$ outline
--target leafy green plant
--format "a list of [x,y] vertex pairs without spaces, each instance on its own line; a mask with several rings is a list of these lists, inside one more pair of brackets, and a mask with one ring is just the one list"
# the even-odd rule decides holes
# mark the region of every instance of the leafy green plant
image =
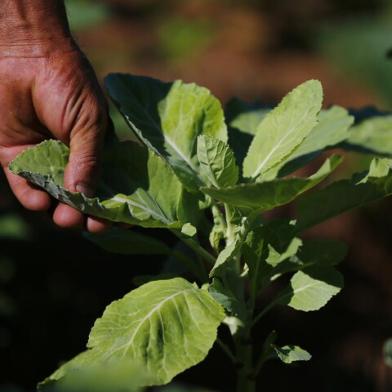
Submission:
[[[244,109],[226,114],[231,121],[226,125],[224,112],[218,100],[205,88],[179,81],[168,83],[145,77],[114,74],[105,79],[108,91],[139,142],[111,140],[105,147],[101,181],[95,199],[63,188],[63,175],[69,152],[68,147],[57,141],[47,141],[22,153],[10,165],[11,170],[46,190],[56,198],[88,214],[113,221],[149,228],[167,229],[178,239],[180,244],[171,249],[165,244],[144,234],[118,228],[91,238],[106,249],[128,254],[160,253],[170,258],[161,276],[140,279],[146,282],[109,306],[91,329],[86,351],[66,363],[41,384],[40,389],[51,388],[77,371],[87,374],[92,369],[130,363],[131,370],[138,366],[145,370],[146,376],[139,379],[140,386],[166,384],[181,372],[202,361],[216,341],[237,368],[237,391],[255,391],[255,379],[268,360],[279,360],[286,364],[309,360],[312,355],[292,342],[281,342],[273,328],[263,343],[252,341],[252,329],[275,307],[289,307],[298,311],[316,311],[328,303],[343,288],[343,278],[335,266],[345,258],[346,246],[337,240],[301,240],[301,231],[351,209],[382,198],[392,193],[391,159],[377,139],[392,129],[392,117],[371,119],[375,127],[380,122],[384,125],[380,131],[364,124],[353,125],[353,119],[345,109],[335,106],[322,111],[322,86],[314,79],[298,86],[273,110]],[[375,156],[366,172],[318,187],[341,163],[342,157],[327,152],[338,145],[345,148],[369,151]],[[293,177],[295,170],[322,156],[324,161],[311,176]],[[295,201],[296,215],[287,219],[274,219],[270,211]],[[230,342],[223,341],[217,335],[219,325],[227,326],[232,338]],[[276,286],[272,297],[266,292],[272,286]],[[260,310],[260,296],[267,302]]]

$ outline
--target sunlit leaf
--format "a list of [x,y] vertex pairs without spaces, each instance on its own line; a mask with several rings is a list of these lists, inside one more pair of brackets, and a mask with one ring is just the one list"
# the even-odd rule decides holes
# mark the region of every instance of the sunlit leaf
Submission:
[[196,364],[203,360],[212,346],[217,336],[217,328],[224,318],[224,311],[220,304],[214,300],[207,291],[201,289],[181,278],[167,280],[155,281],[146,284],[134,290],[119,300],[115,301],[107,307],[102,317],[97,320],[90,334],[87,351],[64,365],[49,378],[46,382],[60,380],[76,367],[81,368],[93,364],[108,364],[119,361],[135,362],[148,371],[148,378],[143,385],[159,385],[168,383],[175,375]]
[[132,142],[117,143],[107,148],[104,155],[101,181],[98,187],[97,197],[89,198],[80,193],[72,193],[63,187],[64,170],[68,160],[69,148],[60,142],[49,140],[23,152],[11,163],[10,168],[13,172],[24,177],[33,183],[43,188],[55,198],[80,210],[87,214],[116,222],[135,224],[146,227],[180,227],[189,220],[194,219],[188,214],[194,209],[190,208],[189,201],[192,196],[186,193],[181,184],[168,165],[157,155]]
[[310,133],[317,123],[317,116],[321,108],[322,100],[322,88],[320,82],[314,80],[310,80],[297,87],[285,97],[277,107],[267,114],[258,127],[256,135],[253,140],[243,164],[243,173],[245,177],[259,180],[263,180],[263,174],[276,165],[280,163],[293,152]]
[[152,78],[121,74],[111,74],[106,79],[106,86],[111,97],[128,122],[132,129],[144,144],[166,160],[186,187],[196,192],[200,184],[199,169],[196,154],[197,136],[202,135],[213,137],[223,141],[227,141],[227,131],[224,119],[223,111],[219,102],[207,89],[193,84],[186,84],[180,81],[172,83],[165,83]]
[[207,188],[202,188],[203,192],[220,201],[239,207],[252,209],[256,209],[261,212],[269,210],[288,203],[292,201],[301,194],[306,191],[315,186],[326,178],[341,162],[341,158],[337,156],[333,156],[327,159],[317,172],[308,178],[295,178],[279,179],[257,183],[247,183],[221,189]]
[[343,287],[343,277],[338,271],[331,267],[320,268],[316,268],[308,269],[295,273],[290,282],[290,288],[287,293],[282,296],[281,302],[297,310],[304,311],[314,311],[319,309],[328,303],[332,297],[339,293]]
[[216,139],[202,135],[197,138],[197,155],[200,165],[200,174],[205,183],[213,186],[217,188],[222,188],[234,185],[238,182],[239,170],[236,164],[234,154],[228,145],[218,139]]

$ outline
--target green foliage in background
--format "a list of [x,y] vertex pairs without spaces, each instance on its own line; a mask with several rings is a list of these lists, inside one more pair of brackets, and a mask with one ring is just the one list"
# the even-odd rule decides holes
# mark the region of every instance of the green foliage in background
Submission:
[[170,18],[163,18],[158,26],[158,46],[161,52],[166,59],[172,61],[177,61],[199,53],[201,51],[209,44],[214,33],[213,23],[209,20],[197,19],[187,19],[179,17],[172,17]]
[[392,8],[379,17],[374,17],[360,18],[349,20],[339,23],[331,24],[324,28],[319,42],[321,50],[329,61],[333,62],[336,66],[348,79],[352,79],[364,84],[374,90],[385,103],[387,109],[392,108],[392,59],[388,57],[388,53],[391,48],[392,24]]
[[[224,113],[219,101],[205,88],[181,82],[165,83],[155,79],[130,75],[114,74],[105,79],[109,94],[129,125],[134,141],[112,141],[105,148],[101,181],[95,199],[63,188],[63,176],[69,153],[68,147],[57,141],[47,141],[20,154],[10,165],[11,170],[43,188],[56,198],[88,214],[116,222],[168,230],[182,243],[170,249],[167,245],[140,233],[118,228],[103,234],[89,237],[104,249],[125,254],[160,254],[170,256],[161,276],[141,277],[139,287],[108,306],[91,330],[86,350],[62,366],[39,386],[43,390],[57,388],[78,375],[77,383],[102,379],[93,375],[97,368],[120,373],[123,368],[140,369],[140,377],[126,382],[123,390],[168,383],[178,374],[202,361],[216,342],[237,368],[237,391],[255,392],[257,375],[267,361],[278,360],[285,364],[310,360],[311,354],[293,342],[281,342],[277,332],[271,331],[263,343],[252,341],[252,329],[274,308],[288,307],[295,311],[310,312],[320,309],[342,290],[343,278],[336,266],[345,258],[347,249],[340,241],[301,239],[304,230],[342,213],[392,194],[391,162],[379,140],[391,138],[392,128],[384,125],[388,118],[376,118],[353,126],[353,119],[345,109],[336,106],[321,111],[323,96],[321,84],[313,79],[303,83],[287,95],[276,108],[267,111]],[[362,149],[374,158],[365,172],[335,182],[330,180],[343,158],[330,152],[336,146],[348,149]],[[295,202],[296,214],[286,219],[271,219],[271,210]],[[217,332],[221,324],[231,335],[231,341],[222,341]],[[305,167],[309,175],[293,176],[296,169]],[[264,297],[264,307],[259,307],[259,297]],[[319,185],[329,177],[327,185]]]
[[76,31],[91,27],[106,20],[109,16],[109,11],[107,7],[102,3],[96,1],[86,0],[67,0],[65,1],[69,22],[72,30]]

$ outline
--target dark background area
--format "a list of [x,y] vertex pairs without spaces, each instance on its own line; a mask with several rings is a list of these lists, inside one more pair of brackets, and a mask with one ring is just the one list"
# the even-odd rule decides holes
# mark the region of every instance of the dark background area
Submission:
[[[152,76],[167,80],[182,79],[206,86],[224,102],[233,96],[274,104],[292,88],[307,79],[316,78],[322,81],[325,91],[325,106],[335,103],[355,109],[371,105],[384,110],[392,110],[392,59],[386,54],[392,46],[392,3],[385,0],[313,0],[281,1],[189,0],[185,1],[127,0],[87,1],[67,0],[73,32],[93,64],[101,80],[109,72],[119,71]],[[28,212],[22,209],[11,194],[2,176],[0,186],[0,383],[5,391],[30,391],[61,362],[83,350],[91,326],[107,305],[132,289],[135,275],[158,272],[163,262],[159,256],[119,256],[104,252],[83,238],[80,233],[55,229],[48,215]],[[383,342],[392,335],[392,217],[391,200],[342,216],[315,228],[306,235],[343,239],[350,245],[350,254],[341,267],[347,286],[325,309],[315,313],[302,313],[289,310],[279,310],[267,316],[256,332],[256,340],[261,343],[272,328],[279,330],[282,341],[301,345],[314,355],[311,362],[292,367],[271,362],[260,376],[260,390],[284,391],[289,388],[305,391],[383,392],[392,390],[392,370],[384,364],[382,350]],[[179,379],[190,384],[206,386],[218,391],[232,391],[235,372],[216,346],[206,362],[184,373]],[[347,159],[350,170],[361,165],[360,159],[354,154]],[[115,116],[119,133],[127,132],[120,120]],[[161,238],[168,235],[154,231]]]

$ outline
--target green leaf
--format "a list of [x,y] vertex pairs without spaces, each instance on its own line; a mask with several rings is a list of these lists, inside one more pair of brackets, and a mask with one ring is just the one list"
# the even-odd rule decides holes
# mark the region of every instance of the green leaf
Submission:
[[239,174],[239,170],[236,164],[234,154],[228,145],[221,140],[202,135],[197,138],[197,155],[200,165],[200,174],[206,184],[211,185],[217,188],[222,188],[237,184]]
[[323,266],[333,266],[338,264],[345,259],[348,251],[347,245],[341,241],[325,239],[308,239],[310,240],[305,240],[297,255],[298,259],[301,261],[302,269],[316,265]]
[[298,346],[292,345],[288,345],[281,347],[280,347],[273,345],[273,349],[276,355],[280,360],[286,364],[290,364],[294,362],[301,361],[308,361],[311,359],[311,355],[305,350]]
[[391,159],[379,158],[374,158],[371,162],[368,173],[363,177],[364,178],[357,183],[366,183],[372,177],[378,178],[387,176],[389,172],[392,167],[392,161]]
[[343,286],[343,277],[338,271],[331,267],[318,268],[310,268],[305,271],[299,271],[294,274],[290,281],[290,290],[282,296],[280,302],[285,304],[297,310],[306,311],[314,311],[319,309],[325,305],[334,296],[339,293]]
[[127,255],[140,254],[170,254],[171,251],[169,247],[161,241],[150,236],[147,236],[130,229],[126,230],[117,227],[113,227],[99,234],[88,233],[84,233],[84,236],[89,240],[108,252]]
[[68,160],[69,150],[65,145],[57,141],[49,140],[27,150],[21,154],[10,164],[10,168],[13,173],[20,175],[37,185],[43,188],[55,198],[87,214],[112,221],[139,225],[145,227],[165,227],[180,228],[182,224],[195,219],[196,213],[192,207],[191,195],[186,192],[168,165],[157,155],[132,142],[116,143],[106,148],[104,155],[101,181],[98,187],[97,198],[88,198],[80,193],[72,193],[63,187],[64,170]]
[[355,119],[348,114],[347,110],[339,106],[332,106],[330,109],[321,111],[318,117],[319,123],[314,127],[310,133],[292,154],[281,164],[268,173],[268,177],[274,178],[279,173],[280,177],[285,176],[290,173],[305,165],[319,155],[325,150],[341,143],[349,137],[349,129]]
[[236,335],[244,326],[247,318],[247,309],[245,305],[245,302],[240,300],[238,294],[231,288],[237,287],[238,278],[233,281],[227,280],[227,276],[224,276],[222,280],[220,276],[213,278],[212,283],[208,289],[210,293],[217,302],[221,304],[228,314],[223,321],[223,324],[227,325],[232,335]]
[[173,377],[204,359],[216,339],[218,327],[225,315],[222,307],[211,296],[207,291],[201,289],[181,278],[150,282],[134,290],[119,300],[115,301],[107,307],[102,317],[96,321],[89,338],[88,345],[89,350],[82,354],[83,364],[77,357],[69,362],[49,378],[55,380],[64,376],[75,363],[79,361],[79,366],[91,363],[105,363],[118,360],[135,361],[148,370],[151,377],[144,385],[159,385],[168,383]]
[[103,363],[98,363],[94,362],[94,358],[89,357],[89,352],[84,352],[76,357],[66,365],[62,367],[52,376],[38,385],[38,390],[46,392],[124,392],[138,392],[143,389],[139,386],[147,384],[149,377],[147,371],[135,362],[126,360],[110,361]]
[[326,160],[319,170],[314,174],[308,178],[298,178],[278,179],[266,182],[241,184],[223,189],[205,188],[200,188],[203,192],[220,201],[234,206],[256,210],[262,212],[267,211],[290,202],[304,192],[315,186],[322,181],[340,164],[341,160],[340,156],[333,156]]
[[[259,291],[271,282],[273,276],[282,272],[282,268],[287,268],[285,261],[296,254],[302,243],[301,240],[295,237],[295,224],[286,220],[275,220],[261,226],[255,228],[248,233],[245,243],[243,244],[242,251],[245,261],[249,268],[249,277],[253,296],[256,297]],[[299,270],[300,264],[292,262],[289,271],[292,271],[293,265]]]
[[388,339],[384,344],[383,351],[385,364],[390,367],[392,367],[392,339]]
[[277,251],[271,244],[268,244],[268,256],[266,259],[267,264],[271,265],[272,267],[276,267],[281,263],[287,259],[295,255],[298,251],[302,245],[302,240],[296,237],[291,240],[286,249],[282,252]]
[[128,122],[132,129],[144,144],[161,156],[165,158],[185,186],[193,191],[197,191],[200,184],[199,169],[196,154],[197,136],[202,135],[214,137],[223,141],[227,141],[227,131],[224,119],[223,111],[219,102],[207,89],[193,84],[186,84],[180,81],[172,83],[165,83],[152,78],[120,74],[111,74],[106,79],[106,86],[111,97]]
[[390,169],[388,175],[381,177],[373,177],[365,176],[367,182],[358,182],[356,175],[350,180],[341,180],[330,185],[325,188],[304,196],[298,201],[297,208],[297,226],[300,231],[320,223],[342,213],[364,205],[371,202],[376,201],[392,194],[392,175]]
[[371,153],[386,156],[392,156],[392,115],[387,116],[376,116],[365,120],[351,128],[350,135],[348,141],[349,145]]
[[240,239],[235,239],[237,240],[233,241],[226,246],[219,254],[213,267],[210,272],[210,277],[212,277],[216,275],[220,269],[224,268],[225,264],[228,263],[236,257],[240,250],[242,245],[242,240]]
[[194,226],[189,223],[186,223],[181,229],[181,233],[189,237],[194,237],[196,235],[197,231],[197,230]]
[[92,330],[89,338],[88,347],[104,350],[106,356],[122,356],[138,359],[143,358],[145,366],[154,374],[156,384],[167,383],[177,374],[203,360],[212,346],[216,338],[217,328],[224,317],[223,308],[205,291],[198,288],[181,278],[176,278],[171,280],[151,282],[128,294],[122,299],[111,304],[105,311],[102,318],[97,320]]
[[322,102],[322,88],[320,82],[314,80],[310,80],[297,87],[284,98],[281,103],[264,118],[258,127],[256,135],[251,145],[247,156],[244,161],[243,168],[243,173],[245,177],[249,177],[255,180],[263,180],[263,174],[273,167],[281,162],[294,151],[309,134],[316,125],[318,112],[320,111]]
[[240,113],[236,116],[233,119],[230,123],[230,126],[244,133],[254,136],[257,132],[258,127],[261,122],[271,110],[269,109],[255,109],[251,110],[247,110]]

